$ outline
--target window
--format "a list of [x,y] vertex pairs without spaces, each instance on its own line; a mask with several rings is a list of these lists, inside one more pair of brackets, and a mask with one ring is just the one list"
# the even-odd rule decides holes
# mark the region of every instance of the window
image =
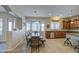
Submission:
[[34,21],[36,22],[33,21],[31,22],[27,22],[26,25],[26,30],[28,34],[30,30],[31,32],[32,30],[32,36],[40,36],[41,35],[41,31],[44,31],[44,24],[38,21]]
[[27,22],[26,25],[26,31],[30,31],[31,29],[31,22]]
[[9,22],[8,25],[8,31],[12,31],[12,22]]
[[31,31],[29,30],[36,31],[44,31],[44,24],[40,22],[27,22],[26,25],[26,31]]
[[41,31],[44,31],[44,24],[41,24]]
[[0,17],[0,37],[2,35],[3,25],[2,19]]
[[32,31],[41,31],[41,29],[40,22],[32,22]]
[[0,20],[0,35],[2,35],[2,32],[3,28],[2,30],[3,26],[3,23],[1,17]]
[[51,25],[51,29],[60,29],[60,23],[58,22],[52,22]]

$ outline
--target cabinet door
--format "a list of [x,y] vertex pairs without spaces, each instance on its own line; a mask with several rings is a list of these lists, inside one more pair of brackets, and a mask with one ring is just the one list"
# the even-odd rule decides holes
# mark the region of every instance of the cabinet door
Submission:
[[55,35],[56,38],[64,38],[65,37],[65,33],[63,32],[56,32]]
[[47,39],[50,39],[50,32],[46,32],[46,35],[45,35]]
[[77,28],[77,21],[75,19],[74,24],[74,29]]
[[71,22],[70,23],[70,29],[74,29],[75,27],[75,22],[73,21]]
[[68,21],[63,21],[63,29],[70,29],[70,22]]
[[51,32],[50,34],[50,38],[53,39],[54,37],[54,32]]
[[79,27],[79,20],[77,20],[76,23],[76,27]]

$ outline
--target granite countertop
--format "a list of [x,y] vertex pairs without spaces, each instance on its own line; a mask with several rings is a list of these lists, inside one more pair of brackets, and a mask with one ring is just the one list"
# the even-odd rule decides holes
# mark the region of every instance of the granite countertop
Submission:
[[77,33],[69,33],[69,35],[78,36],[79,38],[79,34]]
[[68,31],[79,32],[79,30],[69,29],[71,30],[67,29],[60,29],[58,30],[46,30],[49,31]]

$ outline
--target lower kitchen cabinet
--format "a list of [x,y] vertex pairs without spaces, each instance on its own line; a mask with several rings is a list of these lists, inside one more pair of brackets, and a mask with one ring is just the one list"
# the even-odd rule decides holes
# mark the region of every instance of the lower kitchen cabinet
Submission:
[[46,35],[45,33],[47,39],[51,39],[58,38],[65,38],[65,34],[67,34],[63,31],[46,31]]
[[51,39],[55,38],[54,33],[55,32],[47,31],[46,31],[45,35],[47,39]]
[[55,38],[65,38],[65,32],[59,31],[60,32],[55,32],[55,36],[54,34]]

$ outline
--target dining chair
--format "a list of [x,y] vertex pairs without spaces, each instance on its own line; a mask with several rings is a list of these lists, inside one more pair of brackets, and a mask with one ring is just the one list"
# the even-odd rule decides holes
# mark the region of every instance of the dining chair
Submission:
[[28,46],[30,42],[29,43],[30,40],[26,34],[25,36],[27,45],[26,43],[27,47]]
[[40,40],[39,37],[32,37],[31,40],[31,45],[30,43],[31,48],[31,52],[37,51],[38,53],[39,51],[40,42],[39,44]]

